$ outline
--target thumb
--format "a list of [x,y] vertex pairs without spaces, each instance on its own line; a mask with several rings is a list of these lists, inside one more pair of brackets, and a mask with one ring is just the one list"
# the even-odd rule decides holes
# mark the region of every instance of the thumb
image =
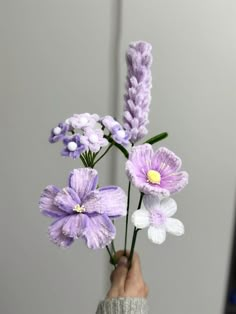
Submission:
[[125,289],[124,288],[126,279],[128,271],[128,261],[127,257],[123,256],[121,256],[119,260],[116,268],[113,272],[111,276],[112,287],[121,288]]

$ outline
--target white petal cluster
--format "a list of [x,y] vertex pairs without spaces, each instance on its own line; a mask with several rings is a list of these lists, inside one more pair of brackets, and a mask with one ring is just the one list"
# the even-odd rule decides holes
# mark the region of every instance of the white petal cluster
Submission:
[[136,228],[141,229],[148,227],[148,237],[152,242],[157,244],[161,244],[165,241],[166,237],[166,231],[174,235],[179,236],[184,235],[184,226],[182,222],[177,219],[171,217],[177,212],[177,205],[173,198],[167,198],[160,200],[158,197],[150,195],[144,195],[144,208],[135,211],[132,216],[132,221]]

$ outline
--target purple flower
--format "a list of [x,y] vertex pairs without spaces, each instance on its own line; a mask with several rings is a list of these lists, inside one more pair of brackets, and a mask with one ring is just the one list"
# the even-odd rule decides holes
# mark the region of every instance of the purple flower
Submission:
[[150,90],[152,86],[151,82],[152,80],[150,68],[151,67],[152,59],[151,50],[152,48],[150,44],[145,42],[135,42],[130,44],[128,50],[126,54],[126,60],[128,71],[127,75],[126,88],[126,93],[124,97],[125,103],[124,111],[123,115],[124,127],[127,130],[131,132],[131,142],[134,143],[144,137],[148,132],[146,127],[149,122],[148,119],[149,109],[151,98]]
[[117,143],[122,145],[126,146],[131,142],[129,141],[131,136],[129,132],[126,130],[124,130],[122,126],[118,123],[115,125],[114,125],[111,132],[113,140]]
[[94,127],[98,120],[99,120],[99,116],[96,114],[82,113],[84,114],[75,114],[71,117],[66,120],[65,123],[71,126],[72,128],[77,129],[83,129],[87,127]]
[[111,116],[106,116],[101,119],[101,123],[108,129],[111,134],[112,138],[116,143],[126,146],[130,143],[130,132],[126,130]]
[[83,151],[85,150],[85,146],[80,142],[80,137],[78,134],[76,135],[64,138],[63,142],[65,146],[61,153],[62,156],[66,157],[70,157],[74,159],[78,158]]
[[51,130],[51,134],[49,138],[49,142],[52,143],[54,143],[58,141],[63,139],[64,138],[66,133],[68,130],[69,129],[67,124],[63,123],[59,123],[57,127],[56,127]]
[[108,140],[103,137],[104,135],[103,131],[100,129],[94,129],[87,127],[84,131],[84,135],[80,137],[80,140],[81,142],[86,148],[95,153],[97,152],[103,147],[108,145]]
[[171,194],[178,192],[186,186],[188,182],[188,174],[183,171],[179,171],[181,167],[181,159],[172,152],[166,148],[162,147],[155,152],[154,153],[151,144],[142,144],[144,145],[134,146],[129,155],[129,159],[126,163],[126,173],[133,185],[145,194],[149,194],[156,195],[160,197],[167,197]]
[[45,188],[40,198],[39,205],[42,214],[49,217],[57,219],[49,226],[49,236],[52,241],[59,246],[64,247],[71,245],[74,240],[80,238],[85,241],[86,245],[90,248],[95,249],[102,248],[109,244],[115,236],[116,230],[111,220],[126,215],[126,196],[124,192],[120,187],[114,186],[109,186],[96,189],[98,181],[97,171],[90,168],[80,168],[72,171],[69,177],[69,186],[61,190],[56,187],[51,185]]

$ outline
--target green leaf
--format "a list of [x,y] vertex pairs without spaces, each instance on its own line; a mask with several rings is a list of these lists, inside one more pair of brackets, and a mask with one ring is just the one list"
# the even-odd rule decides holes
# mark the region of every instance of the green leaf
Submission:
[[147,140],[148,141],[144,142],[152,145],[168,137],[168,133],[167,132],[163,132],[163,133],[157,135]]

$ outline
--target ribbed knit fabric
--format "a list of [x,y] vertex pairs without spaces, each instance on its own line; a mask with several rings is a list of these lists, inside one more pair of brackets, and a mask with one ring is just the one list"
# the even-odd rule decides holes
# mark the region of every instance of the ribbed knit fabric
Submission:
[[147,299],[143,298],[111,298],[100,302],[97,309],[96,314],[148,314],[148,310]]

